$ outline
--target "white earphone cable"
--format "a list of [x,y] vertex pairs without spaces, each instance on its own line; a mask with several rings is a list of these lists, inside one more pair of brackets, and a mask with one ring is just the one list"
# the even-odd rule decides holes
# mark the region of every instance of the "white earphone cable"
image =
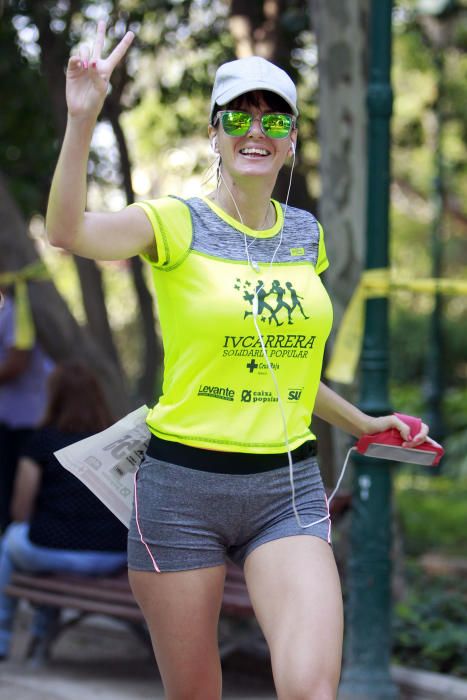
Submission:
[[[258,293],[265,283],[255,290],[253,300],[253,320],[264,358],[268,367],[277,395],[284,435],[284,441],[287,451],[289,467],[289,474],[292,496],[292,507],[298,524],[303,530],[330,519],[329,505],[340,487],[352,449],[348,453],[335,488],[326,502],[328,514],[319,519],[307,524],[302,523],[296,504],[295,489],[293,471],[293,463],[288,436],[287,423],[279,386],[275,372],[270,362],[258,322]],[[295,162],[295,148],[292,148],[293,160],[284,207],[283,220],[278,244],[275,249],[271,260],[268,264],[270,270],[282,243],[283,233]],[[240,221],[244,227],[243,218],[235,199],[220,170],[220,178],[234,205]],[[249,254],[249,245],[244,231],[245,252],[248,264],[255,272],[259,272],[259,267],[257,263],[253,263]]]

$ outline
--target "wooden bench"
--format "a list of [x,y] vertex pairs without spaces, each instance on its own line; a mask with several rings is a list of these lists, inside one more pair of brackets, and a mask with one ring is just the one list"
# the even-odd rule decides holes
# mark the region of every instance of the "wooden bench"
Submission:
[[[65,621],[61,620],[48,638],[30,646],[27,656],[38,663],[43,662],[49,655],[53,643],[62,632],[89,615],[96,614],[108,616],[125,621],[140,638],[149,644],[149,636],[146,629],[143,616],[133,597],[129,584],[126,569],[117,575],[109,577],[92,577],[72,575],[39,575],[17,572],[13,573],[11,582],[4,590],[8,595],[25,600],[34,605],[50,606],[58,609],[75,611],[76,615]],[[219,644],[222,659],[237,650],[242,650],[262,656],[267,655],[267,646],[256,622],[242,570],[228,561],[222,604],[219,632]],[[336,497],[332,503],[331,512],[334,522],[350,508],[350,494],[343,494]]]
[[[33,605],[48,606],[62,610],[73,611],[77,614],[65,620],[61,619],[47,638],[43,640],[31,640],[26,657],[39,664],[50,655],[52,646],[60,634],[92,614],[104,615],[125,621],[131,628],[146,644],[150,643],[143,616],[131,592],[126,569],[120,573],[110,577],[92,577],[67,574],[40,575],[18,572],[14,572],[10,583],[5,587],[5,594],[27,601]],[[248,651],[261,653],[265,643],[254,620],[254,615],[242,571],[235,565],[228,563],[222,606],[222,619],[220,629],[220,649],[222,658],[237,650],[248,646]]]

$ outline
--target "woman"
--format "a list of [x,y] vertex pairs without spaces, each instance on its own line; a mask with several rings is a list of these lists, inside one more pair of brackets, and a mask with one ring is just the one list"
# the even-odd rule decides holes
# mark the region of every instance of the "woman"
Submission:
[[335,699],[340,670],[342,631],[342,605],[339,581],[331,548],[329,511],[315,456],[315,439],[309,428],[312,412],[355,436],[396,427],[412,447],[426,439],[427,427],[409,441],[408,429],[396,416],[368,417],[319,382],[322,355],[331,324],[331,305],[318,275],[327,265],[322,229],[312,215],[270,200],[280,167],[294,154],[297,135],[296,89],[288,75],[257,56],[225,64],[218,69],[212,96],[208,135],[218,159],[218,186],[207,198],[169,198],[136,204],[118,213],[85,213],[87,160],[91,137],[112,72],[134,38],[129,32],[106,60],[101,57],[106,27],[100,23],[92,54],[71,57],[67,74],[68,126],[50,194],[47,222],[49,241],[80,255],[98,259],[118,259],[141,253],[152,266],[165,348],[164,394],[147,419],[152,435],[146,458],[138,474],[135,508],[129,534],[129,566],[132,589],[150,628],[155,654],[169,700],[217,700],[222,692],[217,630],[227,555],[243,567],[251,599],[270,649],[275,683],[279,699]]
[[0,513],[0,532],[4,532],[11,519],[10,513],[12,493],[19,453],[44,412],[46,400],[46,388],[47,378],[53,366],[52,362],[46,355],[38,342],[33,342],[31,347],[25,347],[24,338],[21,338],[21,323],[18,319],[20,312],[12,287],[0,289]]
[[[19,461],[12,504],[12,521],[0,542],[0,658],[8,657],[17,600],[2,593],[14,570],[38,573],[66,572],[93,575],[113,574],[126,564],[126,529],[108,510],[77,478],[62,467],[54,456],[54,452],[109,426],[112,419],[99,386],[93,374],[81,363],[71,361],[56,366],[49,378],[46,413],[41,426],[31,436],[22,449],[22,455]],[[32,641],[35,646],[49,636],[59,610],[39,607],[34,617],[32,627]]]

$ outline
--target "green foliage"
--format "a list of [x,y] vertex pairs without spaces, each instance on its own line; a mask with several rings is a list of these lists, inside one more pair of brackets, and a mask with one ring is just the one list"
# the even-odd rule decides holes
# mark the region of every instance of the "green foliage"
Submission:
[[467,480],[453,480],[445,476],[439,477],[430,476],[427,469],[423,475],[420,467],[415,468],[407,467],[402,469],[396,480],[395,506],[401,525],[405,550],[409,556],[416,556],[428,551],[435,551],[450,555],[461,555],[465,550],[465,536]]
[[[436,175],[434,158],[437,150],[437,119],[442,118],[441,146],[444,153],[444,176],[448,208],[443,239],[444,275],[451,274],[450,264],[460,260],[454,255],[451,259],[446,249],[452,239],[465,236],[465,226],[467,187],[467,123],[465,119],[465,105],[467,101],[467,8],[460,10],[454,17],[437,20],[444,36],[441,46],[437,47],[416,9],[417,3],[410,0],[399,0],[394,23],[393,81],[395,100],[392,128],[393,140],[392,160],[394,177],[400,187],[404,186],[406,200],[400,197],[394,198],[394,203],[399,212],[410,209],[410,218],[415,226],[424,221],[426,234],[426,252],[429,252],[430,222],[433,213],[421,204],[428,204],[433,193],[433,180]],[[418,264],[406,267],[412,274],[421,270]],[[466,264],[464,247],[463,259]]]
[[424,373],[426,361],[428,342],[428,320],[425,314],[421,314],[407,308],[399,306],[392,317],[391,328],[391,348],[390,352],[391,362],[391,375],[395,382],[403,384],[421,380]]
[[[446,449],[446,467],[442,470],[446,475],[456,479],[467,479],[467,428],[462,429],[447,438],[445,445]],[[464,403],[467,399],[465,393],[463,397]]]
[[[434,206],[434,181],[437,174],[435,158],[439,145],[437,139],[438,119],[441,115],[443,123],[441,141],[444,185],[446,192],[444,217],[438,232],[442,249],[441,277],[465,280],[467,261],[465,239],[467,166],[465,106],[467,99],[467,55],[462,37],[467,30],[466,11],[456,17],[454,32],[446,33],[445,44],[441,52],[434,46],[416,12],[416,2],[404,0],[398,3],[394,27],[394,48],[393,81],[395,95],[392,157],[394,180],[391,217],[391,253],[392,267],[397,278],[409,280],[415,277],[432,277],[432,245]],[[395,294],[391,300],[391,377],[398,387],[403,383],[423,385],[430,345],[430,318],[433,306],[433,295],[405,292]],[[444,381],[448,388],[466,385],[467,303],[465,297],[443,297],[443,346],[442,350]],[[464,406],[462,424],[467,425],[466,411]],[[442,63],[444,67],[442,77],[438,69]]]
[[139,362],[143,352],[143,336],[141,330],[141,321],[137,306],[137,301],[130,271],[129,263],[125,261],[100,263],[103,274],[107,309],[115,343],[117,348],[118,354],[130,387],[135,387],[140,374]]
[[395,606],[393,627],[394,641],[394,661],[399,664],[467,678],[467,647],[466,640],[467,618],[467,583],[466,579],[442,577],[433,579],[414,569],[410,572],[409,579],[410,593],[406,599]]
[[[465,484],[467,477],[467,388],[452,387],[444,392],[441,406],[445,437],[442,441],[445,452],[440,468],[442,475],[452,480],[451,487],[455,491],[457,487],[455,482],[458,481]],[[423,417],[426,410],[426,400],[423,394],[423,385],[410,383],[393,383],[391,387],[391,396],[393,404],[406,413]],[[413,475],[421,474],[419,468],[413,467]],[[433,483],[441,483],[435,479]]]
[[[405,304],[394,302],[391,323],[391,376],[396,383],[420,383],[425,379],[428,354],[430,350],[430,314],[419,311],[414,305],[410,306]],[[467,310],[460,309],[461,313],[446,314],[442,320],[443,347],[442,356],[444,375],[444,380],[446,387],[465,386],[465,379],[466,359],[465,350],[467,346]]]
[[44,80],[37,65],[32,64],[20,53],[17,41],[17,33],[11,22],[11,17],[6,9],[0,25],[0,83],[2,87],[2,108],[0,112],[0,169],[7,175],[12,193],[25,216],[43,209],[50,182],[50,175],[58,153],[58,144],[48,103],[44,98],[46,91]]
[[[433,307],[433,295],[407,291],[394,294],[391,299],[390,331],[391,337],[391,378],[397,384],[414,382],[419,385],[424,381],[430,345],[430,326]],[[391,211],[392,227],[391,254],[393,271],[396,279],[409,281],[415,277],[431,277],[431,252],[430,248],[431,228],[428,208],[421,198],[414,197],[409,209],[401,210],[396,200]],[[442,352],[444,380],[447,387],[465,386],[466,372],[467,325],[467,299],[461,296],[444,296],[442,304],[442,323],[443,345]],[[462,232],[452,235],[444,231],[443,253],[443,276],[461,280],[465,279],[467,264],[467,253]],[[452,232],[452,227],[446,221],[446,228]]]
[[46,265],[51,274],[54,283],[73,315],[80,324],[84,326],[86,319],[82,299],[77,270],[69,253],[49,246],[45,246],[43,256]]
[[391,400],[393,405],[398,407],[399,410],[409,415],[422,416],[425,406],[424,398],[418,384],[412,384],[404,383],[400,384],[392,382],[391,385]]

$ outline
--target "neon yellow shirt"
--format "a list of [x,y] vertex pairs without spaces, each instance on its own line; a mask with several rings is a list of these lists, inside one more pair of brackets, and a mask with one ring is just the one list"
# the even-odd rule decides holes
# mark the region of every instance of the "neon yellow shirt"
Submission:
[[[319,274],[328,266],[322,228],[310,213],[291,207],[287,208],[281,244],[277,250],[284,218],[282,205],[274,201],[277,222],[270,230],[254,231],[236,221],[204,197],[185,200],[168,197],[132,205],[142,207],[153,227],[159,257],[157,263],[145,256],[151,265],[157,297],[165,356],[163,392],[158,404],[150,410],[147,421],[151,431],[160,438],[209,449],[255,453],[275,453],[287,451],[277,391],[263,352],[253,319],[254,291],[258,297],[257,322],[275,375],[286,420],[289,446],[294,449],[314,436],[310,429],[312,411],[319,384],[325,343],[332,325],[332,306]],[[245,244],[252,264],[247,263]]]

